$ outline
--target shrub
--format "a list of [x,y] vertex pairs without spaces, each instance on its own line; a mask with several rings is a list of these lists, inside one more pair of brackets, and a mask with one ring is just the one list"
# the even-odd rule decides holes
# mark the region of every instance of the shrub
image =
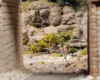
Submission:
[[27,44],[29,41],[29,39],[27,38],[23,40],[23,45],[27,45]]
[[37,44],[29,45],[29,48],[32,53],[34,53],[38,51],[42,51],[44,47],[45,48],[48,48],[49,47],[42,38]]
[[77,52],[77,49],[73,48],[71,48],[71,50],[67,53],[73,53]]
[[49,47],[42,38],[41,40],[38,40],[40,41],[36,44],[37,50],[38,51],[42,51],[44,47],[45,48],[48,48]]
[[37,50],[37,47],[34,45],[30,45],[29,47],[30,51],[34,54]]
[[71,30],[67,32],[61,32],[60,36],[60,40],[63,45],[66,45],[69,40],[70,40],[72,36],[72,32],[74,31]]
[[87,48],[83,49],[85,50],[81,50],[79,54],[84,55],[84,56],[87,55]]
[[59,38],[58,35],[54,34],[56,33],[53,33],[46,35],[45,38],[49,43],[50,47],[51,45],[52,44],[58,42]]

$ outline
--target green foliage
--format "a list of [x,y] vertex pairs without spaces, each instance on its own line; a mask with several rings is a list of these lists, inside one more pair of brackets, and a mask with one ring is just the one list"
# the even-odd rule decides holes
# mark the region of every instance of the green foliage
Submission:
[[68,30],[72,30],[76,27],[73,26],[70,26],[66,29]]
[[54,34],[56,33],[53,33],[46,35],[45,38],[49,43],[50,46],[52,44],[58,42],[59,38],[58,35]]
[[38,40],[40,41],[36,44],[37,50],[38,51],[42,51],[44,47],[45,48],[48,48],[49,47],[42,38],[41,40]]
[[77,52],[77,49],[73,48],[72,47],[68,53],[73,53]]
[[29,39],[27,38],[23,40],[23,45],[27,45],[27,44],[29,41]]
[[42,38],[41,41],[40,39],[38,43],[33,45],[29,45],[29,48],[32,53],[34,53],[38,51],[42,51],[44,47],[45,48],[48,48],[49,47]]
[[84,55],[84,56],[87,55],[87,48],[83,49],[85,50],[81,50],[79,54]]
[[34,45],[30,45],[29,47],[30,51],[34,54],[37,50],[37,47]]
[[81,10],[82,11],[87,10],[87,0],[47,0],[50,2],[55,2],[59,4],[59,5],[63,7],[64,6],[71,6],[72,7],[77,11]]
[[70,40],[72,36],[72,32],[74,31],[71,30],[67,32],[61,32],[60,36],[60,40],[63,45],[66,45],[69,40]]

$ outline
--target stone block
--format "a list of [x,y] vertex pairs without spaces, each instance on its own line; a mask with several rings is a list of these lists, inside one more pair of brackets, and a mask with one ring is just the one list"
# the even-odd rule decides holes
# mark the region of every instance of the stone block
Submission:
[[97,26],[96,27],[96,23],[91,23],[90,25],[92,30],[96,30]]
[[5,51],[9,49],[10,48],[15,46],[15,41],[11,41],[13,42],[9,43],[3,47],[4,52]]
[[10,30],[14,29],[14,26],[12,25],[7,25],[2,27],[3,31],[9,30],[10,28]]
[[91,39],[91,44],[97,44],[97,39]]
[[2,16],[3,19],[6,20],[13,20],[13,14],[9,13],[11,14],[5,13],[3,13]]
[[3,31],[2,34],[3,35],[2,38],[3,38],[15,33],[16,32],[12,29],[8,29],[10,30]]
[[92,30],[91,35],[92,40],[93,39],[97,37],[97,33],[96,30]]
[[93,74],[98,73],[98,67],[94,65],[93,67],[92,65],[92,68]]
[[11,20],[2,20],[2,25],[4,26],[8,25],[12,25],[13,23],[13,21]]
[[2,8],[2,13],[10,13],[14,12],[14,8],[12,7],[2,7],[1,10]]
[[95,48],[99,46],[97,44],[93,44],[89,43],[91,44],[90,48]]
[[91,16],[91,18],[90,22],[92,23],[96,23],[97,20],[96,15],[92,15],[94,16]]
[[100,26],[100,21],[98,19],[97,22],[97,26]]
[[97,50],[98,49],[94,48],[92,49],[91,50],[91,56],[93,57],[97,57]]

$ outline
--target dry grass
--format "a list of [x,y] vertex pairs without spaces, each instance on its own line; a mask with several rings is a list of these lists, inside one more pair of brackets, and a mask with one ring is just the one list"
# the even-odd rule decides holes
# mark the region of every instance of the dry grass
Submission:
[[22,2],[23,11],[26,11],[28,6],[31,4],[30,2],[26,1],[27,2]]

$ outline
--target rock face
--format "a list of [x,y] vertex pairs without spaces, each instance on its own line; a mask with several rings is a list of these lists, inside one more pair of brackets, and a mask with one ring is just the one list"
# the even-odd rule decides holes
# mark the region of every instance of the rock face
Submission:
[[83,35],[83,37],[87,39],[87,15],[88,17],[87,13],[88,15],[87,11],[83,16],[82,21],[81,19],[80,30],[82,31]]
[[[75,12],[72,7],[67,6],[63,7],[63,14],[62,16],[60,12],[61,8],[60,6],[59,8],[59,6],[52,3],[40,3],[38,4],[30,5],[27,10],[27,14],[26,12],[27,16],[22,18],[26,20],[23,20],[23,23],[25,26],[28,25],[29,22],[32,21],[32,17],[33,17],[35,13],[35,10],[38,6],[39,8],[39,13],[41,17],[42,22],[40,23],[42,24],[44,28],[40,29],[42,30],[42,34],[41,35],[41,31],[35,30],[37,29],[33,27],[35,26],[31,27],[28,27],[24,29],[23,30],[23,35],[24,37],[23,36],[24,40],[27,36],[29,38],[29,42],[32,43],[36,43],[39,41],[37,40],[43,39],[45,35],[52,33],[55,33],[59,35],[62,31],[67,31],[66,28],[67,26],[72,25],[70,26],[75,26],[75,29],[73,31],[73,38],[70,44],[73,47],[79,47],[77,48],[86,47],[87,45],[87,11],[84,15],[83,12],[79,11],[81,12]],[[61,27],[59,26],[64,25],[66,26]]]
[[66,14],[70,13],[74,13],[74,9],[73,11],[72,7],[66,6],[63,8],[63,13]]
[[73,17],[74,19],[75,14],[76,13],[70,13],[62,15],[62,24],[67,24]]
[[57,12],[52,12],[51,14],[50,12],[49,23],[54,26],[60,25],[61,21],[61,15]]
[[30,36],[29,39],[29,43],[30,43],[34,44],[38,42],[39,40],[44,38],[44,36],[36,35],[34,36]]

